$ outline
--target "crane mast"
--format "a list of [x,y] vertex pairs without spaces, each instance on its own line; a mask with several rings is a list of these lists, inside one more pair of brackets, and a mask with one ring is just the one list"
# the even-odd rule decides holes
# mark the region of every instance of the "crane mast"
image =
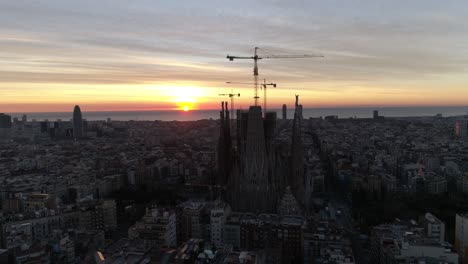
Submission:
[[[302,58],[321,57],[325,57],[322,55],[306,55],[308,54],[300,55],[273,55],[259,56],[258,53],[259,47],[255,47],[254,50],[254,55],[249,57],[250,56],[233,56],[227,55],[226,59],[229,59],[229,61],[233,61],[236,59],[252,59],[254,62],[253,74],[254,78],[254,105],[258,107],[258,98],[259,100],[258,91],[259,86],[258,79],[258,60],[266,58],[270,59],[277,58]],[[266,107],[266,102],[264,102],[264,103]]]
[[235,108],[234,105],[234,98],[236,97],[240,97],[240,93],[234,93],[232,89],[231,88],[231,93],[225,94],[219,94],[219,96],[228,96],[230,98],[231,108],[230,110],[233,115],[234,113]]
[[258,47],[255,47],[254,52],[254,67],[253,71],[254,79],[254,105],[257,106],[259,97],[258,94],[258,57],[257,53]]
[[[263,83],[258,84],[257,82],[257,87],[260,87],[264,89],[264,109],[265,114],[267,110],[267,86],[277,87],[277,84],[275,83],[266,83],[266,79],[264,79]],[[252,83],[234,82],[229,82],[229,81],[225,83],[232,84],[242,84],[251,85],[253,84]],[[253,83],[254,86],[256,84],[254,83]]]
[[264,111],[266,115],[267,109],[267,86],[272,85],[270,86],[275,87],[278,85],[275,83],[268,83],[267,85],[266,80],[267,79],[264,79],[264,83],[262,84],[264,91]]

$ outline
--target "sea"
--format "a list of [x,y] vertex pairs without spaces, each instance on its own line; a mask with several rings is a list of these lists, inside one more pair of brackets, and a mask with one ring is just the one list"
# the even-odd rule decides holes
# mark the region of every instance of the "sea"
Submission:
[[[391,117],[412,117],[433,116],[440,114],[445,117],[466,115],[468,112],[468,106],[458,106],[442,107],[438,106],[436,107],[386,107],[376,108],[366,107],[358,108],[354,107],[346,108],[307,108],[303,109],[303,114],[304,118],[313,118],[329,116],[333,115],[339,118],[372,118],[374,109],[378,111],[380,116]],[[191,121],[205,119],[219,119],[219,110],[191,110],[186,112],[179,110],[153,110],[151,111],[108,111],[82,112],[83,118],[90,121],[103,120],[111,119],[117,121],[153,121],[157,120],[166,121]],[[51,121],[60,119],[61,121],[71,120],[73,113],[71,112],[55,112],[11,113],[10,116],[21,119],[22,115],[26,114],[29,120],[34,119],[38,121],[48,120]],[[268,111],[276,111],[278,118],[282,117],[282,109],[269,109]],[[293,119],[293,109],[287,109],[287,119]]]

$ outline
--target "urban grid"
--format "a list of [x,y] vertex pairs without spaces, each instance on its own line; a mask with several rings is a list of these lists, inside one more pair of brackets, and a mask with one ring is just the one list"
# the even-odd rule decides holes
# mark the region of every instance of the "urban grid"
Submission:
[[[26,4],[23,0],[0,3],[0,65],[0,129],[0,264],[441,264],[468,264],[468,109],[465,94],[468,51],[466,44],[466,9],[441,1],[399,1],[384,4],[371,1],[316,1],[290,1],[259,1],[224,4],[200,1],[165,3],[146,1],[45,1]],[[337,106],[326,110],[333,114],[319,114],[318,104]],[[238,56],[230,54],[249,50],[251,54]],[[352,106],[361,109],[359,115],[352,114]],[[458,46],[446,48],[448,41]]]

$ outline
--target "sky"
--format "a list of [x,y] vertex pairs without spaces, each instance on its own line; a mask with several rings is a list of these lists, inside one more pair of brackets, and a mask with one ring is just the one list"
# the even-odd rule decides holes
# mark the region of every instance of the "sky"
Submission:
[[83,111],[106,111],[174,109],[216,109],[223,98],[218,94],[233,91],[242,95],[234,100],[237,107],[246,108],[253,103],[253,87],[247,84],[226,84],[226,81],[252,83],[253,62],[249,60],[228,61],[225,55],[252,56],[255,45],[261,48],[259,54],[320,54],[325,58],[279,59],[264,59],[259,62],[259,79],[277,83],[277,87],[268,89],[268,108],[280,108],[283,103],[293,106],[295,94],[300,94],[300,100],[304,107],[429,106],[468,105],[468,1],[403,0],[381,1],[370,0],[288,1],[226,1],[82,0],[78,1],[58,0],[0,1],[0,112],[39,112],[72,111],[75,104],[79,104]]

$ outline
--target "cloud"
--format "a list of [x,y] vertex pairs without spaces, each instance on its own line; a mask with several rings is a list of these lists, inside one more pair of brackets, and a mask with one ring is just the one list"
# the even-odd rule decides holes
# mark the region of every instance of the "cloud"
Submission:
[[[348,90],[358,85],[378,90],[383,87],[399,92],[409,83],[420,82],[416,87],[431,86],[467,72],[468,50],[464,39],[468,32],[468,20],[463,12],[468,6],[463,0],[444,3],[437,1],[254,1],[236,1],[225,3],[214,1],[180,1],[172,2],[136,1],[69,1],[50,0],[41,2],[19,1],[5,1],[0,4],[0,63],[4,66],[0,71],[0,83],[24,83],[29,85],[49,83],[66,84],[143,84],[155,82],[187,81],[222,87],[226,80],[252,80],[252,61],[229,62],[225,58],[227,53],[234,55],[251,55],[255,46],[265,47],[279,53],[318,53],[326,55],[324,59],[266,60],[260,62],[260,75],[285,86],[307,87],[311,83],[323,90]],[[468,83],[468,77],[461,82]]]

